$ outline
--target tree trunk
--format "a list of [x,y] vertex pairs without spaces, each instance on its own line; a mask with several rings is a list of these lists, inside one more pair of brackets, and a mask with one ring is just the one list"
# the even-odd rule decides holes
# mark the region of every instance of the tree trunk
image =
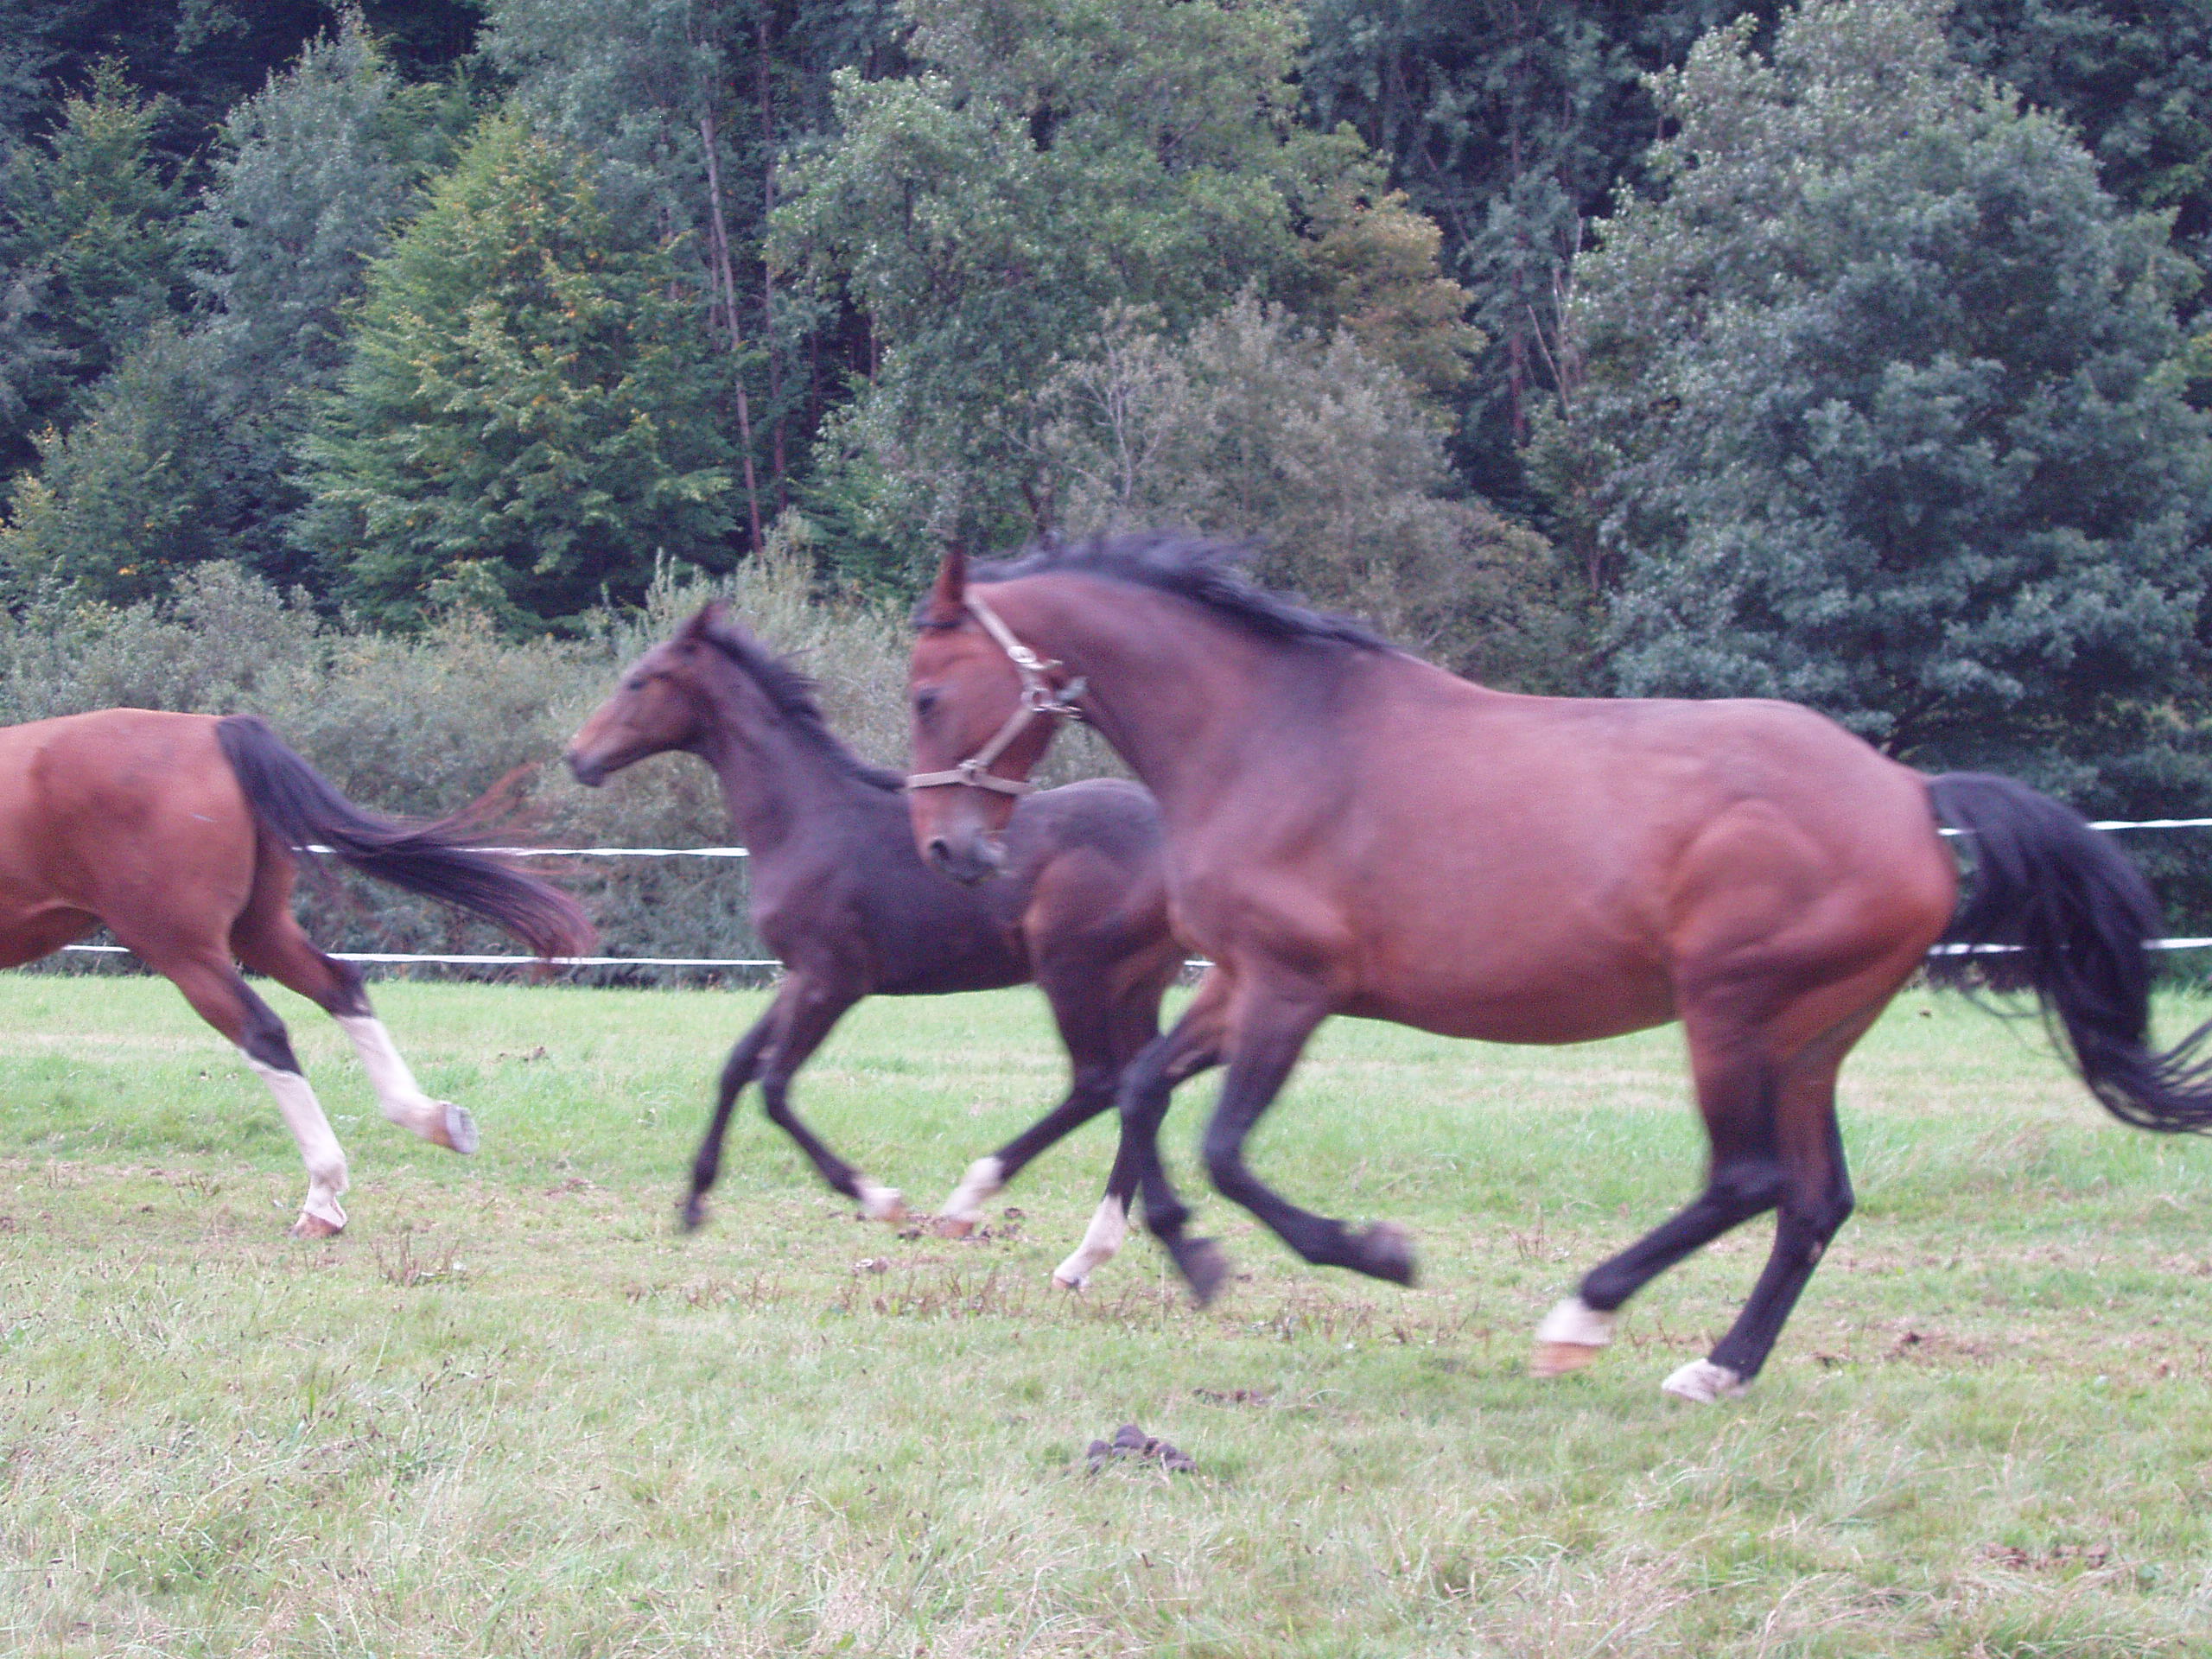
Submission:
[[709,177],[713,255],[719,280],[731,354],[740,429],[752,550],[756,556],[762,550],[764,538],[753,457],[748,398],[739,359],[742,346],[737,295],[722,205],[715,126],[711,110],[702,113],[699,123]]

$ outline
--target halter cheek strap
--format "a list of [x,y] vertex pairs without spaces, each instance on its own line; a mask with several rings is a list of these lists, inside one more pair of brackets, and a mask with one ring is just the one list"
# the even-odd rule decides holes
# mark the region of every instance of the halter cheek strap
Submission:
[[1047,677],[1060,663],[1041,658],[1020,640],[982,599],[971,592],[965,596],[965,607],[1013,664],[1023,683],[1020,697],[1005,722],[981,748],[950,769],[908,776],[905,785],[910,790],[945,786],[969,786],[1018,798],[1037,788],[1030,781],[997,777],[988,769],[1036,718],[1084,718],[1075,700],[1083,695],[1086,683],[1079,677],[1064,688],[1055,687]]

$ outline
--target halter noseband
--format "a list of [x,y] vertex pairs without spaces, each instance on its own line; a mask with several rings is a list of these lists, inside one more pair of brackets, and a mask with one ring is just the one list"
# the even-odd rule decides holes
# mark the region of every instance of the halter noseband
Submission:
[[965,607],[1010,660],[1021,678],[1022,689],[1016,705],[1001,728],[979,750],[949,770],[911,775],[905,780],[907,790],[946,786],[968,786],[1017,797],[1033,791],[1034,783],[995,776],[987,770],[1036,717],[1083,719],[1082,712],[1074,701],[1086,688],[1081,677],[1057,689],[1046,676],[1060,663],[1041,659],[1016,637],[980,597],[971,592],[964,596]]

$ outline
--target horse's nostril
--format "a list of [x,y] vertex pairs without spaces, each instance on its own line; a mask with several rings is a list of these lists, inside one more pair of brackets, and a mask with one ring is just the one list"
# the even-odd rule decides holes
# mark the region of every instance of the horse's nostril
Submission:
[[931,861],[941,866],[948,862],[950,855],[949,843],[944,837],[938,836],[931,838],[926,844],[926,851]]

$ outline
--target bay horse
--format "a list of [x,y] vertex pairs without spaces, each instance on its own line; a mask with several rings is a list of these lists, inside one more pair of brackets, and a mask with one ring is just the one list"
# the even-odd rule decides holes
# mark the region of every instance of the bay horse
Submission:
[[[2202,1033],[2164,1055],[2149,1049],[2147,940],[2158,931],[2158,907],[2135,868],[2069,810],[2012,780],[1967,772],[1923,776],[1809,709],[1777,702],[1557,699],[1504,694],[1455,677],[1344,620],[1313,613],[1244,582],[1224,548],[1165,536],[1047,547],[975,570],[949,556],[920,611],[911,675],[916,842],[939,868],[969,880],[988,873],[1008,798],[959,775],[956,763],[990,746],[992,779],[1020,780],[1049,744],[1058,706],[1091,722],[1154,793],[1166,823],[1174,926],[1217,966],[1183,1017],[1124,1077],[1125,1134],[1149,1147],[1174,1082],[1219,1062],[1228,1069],[1202,1147],[1211,1179],[1308,1261],[1409,1283],[1414,1262],[1405,1232],[1388,1224],[1357,1230],[1286,1202],[1248,1167],[1243,1147],[1321,1021],[1333,1014],[1386,1020],[1447,1035],[1521,1044],[1580,1043],[1680,1020],[1712,1154],[1703,1192],[1678,1214],[1592,1272],[1539,1325],[1534,1370],[1550,1376],[1591,1363],[1638,1288],[1724,1231],[1769,1209],[1778,1212],[1770,1257],[1731,1330],[1662,1386],[1703,1403],[1740,1393],[1759,1370],[1821,1254],[1853,1206],[1834,1105],[1843,1058],[1938,942],[1930,976],[1955,983],[1979,974],[2038,994],[2095,1097],[2127,1122],[2164,1131],[2212,1129],[2212,1076],[2193,1058]],[[1226,1263],[1211,1242],[1184,1236],[1187,1213],[1152,1152],[1139,1174],[1147,1220],[1203,1301],[1219,1287]],[[1966,902],[1944,825],[1958,832],[1974,868]]]
[[355,807],[258,719],[114,709],[0,728],[0,967],[20,967],[105,926],[148,967],[170,978],[199,1014],[230,1040],[269,1086],[306,1164],[310,1186],[292,1234],[321,1238],[344,1229],[346,1160],[293,1052],[283,1021],[242,977],[238,965],[267,976],[324,1007],[351,1039],[386,1117],[442,1147],[473,1154],[479,1135],[467,1110],[425,1095],[372,1007],[358,970],[316,949],[290,912],[297,850],[319,844],[364,874],[493,921],[543,957],[577,952],[592,938],[582,910],[563,892],[466,844],[486,826],[471,810],[428,823],[391,818]]
[[[1160,1000],[1184,958],[1167,927],[1160,823],[1148,795],[1130,783],[1101,779],[1026,796],[1003,826],[1003,879],[983,887],[953,883],[923,862],[911,836],[900,775],[862,762],[826,724],[808,678],[772,654],[716,601],[705,607],[630,668],[566,752],[572,772],[588,787],[646,756],[673,750],[696,754],[715,771],[733,824],[749,850],[751,920],[785,969],[774,1001],[728,1055],[680,1215],[687,1231],[702,1224],[735,1100],[757,1078],[769,1117],[793,1139],[826,1182],[876,1219],[904,1219],[901,1194],[871,1180],[831,1151],[791,1109],[791,1080],[850,1008],[868,996],[931,995],[1037,983],[1048,1001],[1072,1069],[1064,1100],[1020,1135],[971,1165],[938,1215],[941,1226],[957,1236],[972,1229],[988,1200],[1040,1152],[1111,1106],[1123,1066],[1158,1034]],[[1117,1157],[1109,1192],[1082,1244],[1053,1276],[1073,1289],[1118,1248],[1137,1164]]]

